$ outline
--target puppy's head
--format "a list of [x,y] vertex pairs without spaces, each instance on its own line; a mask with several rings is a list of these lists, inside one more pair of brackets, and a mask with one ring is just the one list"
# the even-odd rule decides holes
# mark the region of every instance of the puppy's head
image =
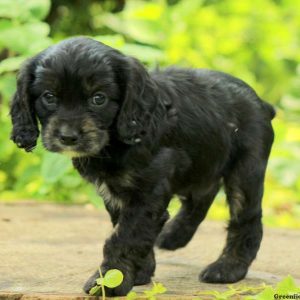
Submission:
[[16,92],[11,105],[11,114],[13,126],[12,139],[18,146],[28,151],[34,148],[39,134],[38,119],[41,125],[42,140],[45,147],[49,150],[55,152],[68,153],[74,156],[92,156],[97,154],[109,143],[110,137],[115,136],[125,143],[132,144],[140,142],[147,132],[147,128],[151,112],[155,105],[152,98],[147,96],[151,87],[149,75],[142,65],[136,61],[105,45],[91,39],[81,37],[69,39],[47,49],[26,62],[19,73]]

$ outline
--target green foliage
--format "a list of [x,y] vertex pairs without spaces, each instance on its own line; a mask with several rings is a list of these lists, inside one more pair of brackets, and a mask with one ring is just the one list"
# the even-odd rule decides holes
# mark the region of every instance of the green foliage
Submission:
[[206,299],[210,299],[223,300],[231,299],[232,297],[250,295],[254,295],[264,291],[270,288],[270,287],[265,285],[265,284],[260,285],[262,286],[258,286],[234,285],[228,285],[228,289],[226,291],[222,292],[210,290],[208,291],[203,291],[198,293],[199,296],[205,296]]
[[116,269],[112,269],[108,270],[104,276],[104,278],[101,271],[99,268],[99,272],[100,276],[96,281],[97,285],[92,288],[89,292],[90,295],[98,295],[98,294],[101,289],[102,293],[102,299],[105,299],[105,287],[112,288],[114,288],[118,286],[123,282],[123,278],[124,278],[123,274],[120,270]]
[[[252,286],[236,284],[228,285],[228,289],[222,292],[211,290],[202,291],[197,293],[200,299],[204,298],[205,299],[225,300],[234,299],[257,300],[265,300],[274,299],[274,295],[292,295],[300,293],[300,286],[296,285],[295,281],[292,276],[288,275],[274,287],[270,285],[263,284],[256,286]],[[122,272],[116,269],[112,269],[107,272],[103,278],[101,271],[100,272],[100,276],[96,281],[97,285],[90,290],[90,295],[97,295],[102,288],[103,299],[105,299],[105,295],[104,286],[111,288],[119,286],[123,280],[123,276]],[[126,299],[129,300],[142,299],[155,300],[158,295],[166,293],[167,290],[163,284],[153,282],[153,287],[149,290],[145,290],[142,295],[132,291],[127,294]]]
[[2,0],[0,6],[0,13],[1,17],[12,19],[18,21],[25,22],[30,21],[43,20],[47,15],[49,11],[50,7],[50,0],[44,0],[43,1],[37,0],[13,0],[15,1],[7,0]]
[[166,287],[161,283],[158,283],[152,282],[153,284],[152,288],[149,290],[147,290],[143,291],[143,295],[138,295],[136,292],[132,291],[128,293],[126,298],[127,300],[144,299],[153,300],[157,299],[156,296],[163,294],[167,291]]
[[[90,290],[89,293],[91,295],[98,295],[101,289],[102,295],[102,299],[106,299],[105,292],[105,288],[103,287],[113,288],[117,287],[122,283],[124,278],[123,274],[120,270],[116,269],[109,269],[103,277],[100,267],[99,269],[99,273],[100,277],[96,280],[97,285]],[[157,295],[165,293],[167,290],[164,286],[163,284],[153,282],[153,286],[152,289],[143,291],[145,297],[141,296],[143,298],[151,300],[155,300]],[[132,291],[127,294],[126,299],[130,300],[139,299],[141,298],[140,296],[138,297],[137,293]]]
[[[50,0],[19,0],[15,1],[7,0],[0,1],[0,17],[6,18],[0,20],[0,48],[6,48],[12,53],[21,54],[24,58],[44,49],[51,44],[51,40],[48,36],[50,31],[50,26],[46,23],[41,21],[48,13],[50,6]],[[6,71],[2,65],[2,72]],[[6,70],[11,72],[11,67]]]
[[229,285],[227,290],[223,292],[213,291],[203,291],[198,293],[201,300],[201,296],[206,299],[225,300],[234,299],[257,300],[265,300],[276,299],[274,295],[292,295],[300,293],[300,286],[297,286],[292,276],[289,275],[281,281],[274,287],[267,285],[263,284],[260,286],[233,285]]
[[122,272],[116,269],[110,269],[112,270],[108,270],[103,279],[97,280],[97,284],[99,285],[103,285],[109,288],[113,288],[119,286],[123,281],[123,276]]
[[56,182],[65,175],[65,174],[71,167],[71,163],[69,159],[61,155],[53,153],[46,153],[44,156],[44,160],[42,161],[41,170],[41,175],[45,180],[46,182],[50,184]]
[[[243,1],[227,0],[222,1],[208,0],[185,0],[173,1],[159,0],[147,1],[143,0],[127,1],[124,9],[118,13],[111,13],[107,7],[112,6],[112,1],[88,1],[48,0],[1,0],[0,5],[0,60],[0,85],[1,101],[0,122],[0,195],[2,199],[30,198],[68,202],[83,202],[90,201],[99,207],[103,206],[91,187],[86,185],[73,170],[67,158],[57,156],[44,152],[40,144],[34,154],[26,154],[16,148],[8,139],[11,125],[8,116],[8,102],[15,89],[15,72],[23,61],[48,46],[70,35],[86,34],[141,60],[150,67],[163,66],[175,64],[180,66],[212,68],[230,73],[244,80],[254,87],[262,98],[276,105],[278,110],[277,118],[273,122],[276,133],[276,137],[266,178],[264,205],[264,222],[270,226],[300,227],[300,163],[300,127],[299,123],[300,111],[300,94],[299,90],[300,78],[300,13],[298,0],[247,0]],[[222,192],[209,214],[210,218],[223,219],[228,215]],[[172,207],[178,207],[176,200]]]
[[53,43],[53,39],[49,35],[51,26],[42,20],[48,15],[50,7],[50,0],[18,0],[16,1],[6,0],[0,2],[0,24],[0,54],[2,49],[6,55],[8,57],[0,62],[0,90],[3,101],[1,105],[0,118],[1,133],[0,138],[0,191],[2,199],[29,198],[51,200],[65,202],[86,202],[90,200],[98,207],[103,207],[94,190],[86,185],[74,171],[69,158],[45,152],[40,144],[33,154],[27,154],[16,148],[14,144],[8,141],[10,133],[11,127],[8,115],[8,103],[15,90],[15,73],[11,72],[17,70],[25,59],[36,54]]
[[157,295],[162,294],[164,294],[167,290],[163,284],[161,283],[157,283],[153,282],[153,286],[151,290],[146,290],[143,292],[146,296],[147,299],[151,300],[155,300]]

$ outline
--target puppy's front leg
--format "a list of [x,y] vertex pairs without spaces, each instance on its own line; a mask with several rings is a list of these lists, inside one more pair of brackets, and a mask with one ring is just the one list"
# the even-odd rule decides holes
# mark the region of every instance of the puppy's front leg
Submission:
[[[146,260],[153,248],[154,243],[164,223],[162,220],[165,220],[165,212],[168,204],[171,197],[169,183],[167,179],[163,179],[152,187],[152,191],[148,193],[149,189],[144,189],[148,192],[140,192],[133,195],[131,201],[121,210],[118,223],[113,234],[106,242],[104,248],[104,259],[100,269],[104,275],[109,269],[119,269],[124,274],[124,282],[119,286],[112,289],[106,289],[107,296],[122,296],[127,294],[132,288],[135,282],[137,274],[144,266]],[[84,287],[84,291],[88,293],[90,289],[96,285],[96,280],[99,276],[98,270],[87,282]]]

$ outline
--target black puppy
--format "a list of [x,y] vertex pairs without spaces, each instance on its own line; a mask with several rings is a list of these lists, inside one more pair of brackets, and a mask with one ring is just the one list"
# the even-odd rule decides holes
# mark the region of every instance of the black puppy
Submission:
[[[242,81],[224,73],[200,69],[182,69],[170,68],[150,73],[135,59],[125,56],[118,51],[91,39],[81,37],[69,39],[49,48],[27,61],[20,71],[16,93],[12,101],[11,114],[13,124],[12,139],[18,146],[28,151],[33,149],[39,134],[38,121],[40,122],[43,144],[50,151],[70,154],[75,167],[82,176],[97,187],[102,195],[115,228],[114,232],[104,245],[104,260],[100,266],[103,273],[112,268],[120,269],[126,278],[119,287],[107,290],[107,295],[126,295],[134,285],[147,284],[156,269],[153,248],[155,241],[160,248],[173,250],[184,246],[190,241],[198,226],[205,217],[222,183],[224,184],[231,215],[226,246],[217,261],[207,267],[200,275],[200,281],[219,283],[235,282],[245,277],[249,266],[256,256],[262,238],[261,207],[265,171],[273,139],[271,120],[276,114],[270,105],[262,101],[250,87]],[[176,217],[164,225],[168,217],[167,206],[174,193],[182,198],[182,206]],[[85,285],[84,290],[88,293],[99,276],[98,270]]]

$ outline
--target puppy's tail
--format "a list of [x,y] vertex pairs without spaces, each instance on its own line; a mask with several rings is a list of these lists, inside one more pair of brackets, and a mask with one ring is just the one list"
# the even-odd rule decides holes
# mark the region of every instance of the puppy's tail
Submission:
[[261,104],[262,102],[262,106],[265,112],[267,113],[271,120],[276,116],[276,111],[273,106],[266,102],[262,101]]

